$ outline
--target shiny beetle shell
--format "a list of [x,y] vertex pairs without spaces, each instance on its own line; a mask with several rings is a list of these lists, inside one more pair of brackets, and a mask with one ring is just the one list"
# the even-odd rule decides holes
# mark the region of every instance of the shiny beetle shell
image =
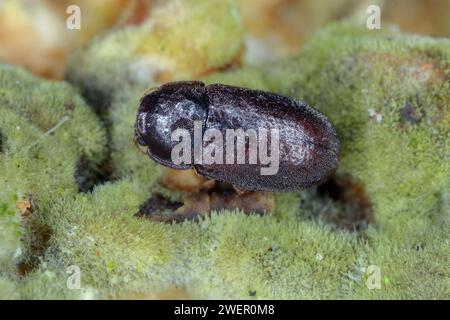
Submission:
[[[320,184],[326,180],[335,170],[338,164],[339,142],[334,128],[322,114],[304,103],[278,94],[219,84],[206,85],[198,81],[184,81],[165,84],[147,94],[141,99],[135,127],[135,140],[143,146],[147,146],[147,153],[154,160],[162,165],[176,169],[187,169],[194,168],[200,175],[230,183],[239,188],[255,191],[292,191]],[[194,135],[194,121],[201,121],[203,133],[208,129],[214,128],[221,131],[225,141],[226,129],[255,129],[262,128],[279,130],[279,171],[272,175],[262,175],[260,170],[262,166],[259,162],[255,164],[235,164],[195,164],[193,158],[190,164],[175,165],[171,159],[171,150],[179,141],[172,141],[171,134],[175,129],[184,128]],[[203,148],[209,143],[203,142]]]

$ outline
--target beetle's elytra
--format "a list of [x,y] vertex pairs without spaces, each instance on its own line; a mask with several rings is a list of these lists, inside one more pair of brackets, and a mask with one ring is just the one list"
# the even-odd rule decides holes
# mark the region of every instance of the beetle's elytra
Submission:
[[[135,127],[135,140],[147,148],[148,155],[158,163],[176,169],[185,169],[194,168],[201,175],[214,179],[231,183],[239,188],[255,191],[292,191],[320,184],[336,169],[338,162],[339,142],[335,130],[328,120],[320,113],[306,104],[285,96],[267,92],[218,84],[207,85],[199,81],[184,81],[165,84],[147,94],[141,99]],[[229,150],[225,148],[227,133],[240,129],[246,133],[267,131],[265,136],[269,146],[265,147],[261,143],[263,135],[258,135],[256,145],[251,138],[255,135],[247,135],[243,140],[245,162],[237,161],[238,150],[230,155]],[[189,161],[180,162],[174,161],[172,151],[181,141],[173,139],[173,132],[178,129],[183,129],[195,138],[189,144],[193,153],[186,153]],[[195,140],[198,127],[201,127],[201,148],[211,151],[216,160],[215,163],[198,161]],[[263,162],[263,156],[272,156],[271,162],[277,162],[276,170],[271,174],[263,173],[262,168],[268,166],[267,161]],[[238,146],[235,137],[230,135],[231,146]],[[214,133],[211,138],[205,139],[208,130]],[[251,152],[258,152],[251,162]],[[220,148],[211,148],[211,144]],[[277,143],[277,148],[271,149]],[[257,150],[250,149],[257,146]]]

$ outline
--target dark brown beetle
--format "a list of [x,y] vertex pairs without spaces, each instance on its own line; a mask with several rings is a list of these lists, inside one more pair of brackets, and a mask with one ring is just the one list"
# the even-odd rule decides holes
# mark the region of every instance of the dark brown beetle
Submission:
[[[214,179],[231,183],[238,188],[255,191],[293,191],[322,183],[334,172],[338,164],[339,142],[334,128],[324,116],[306,104],[290,98],[267,92],[218,84],[206,85],[199,81],[182,81],[165,84],[147,94],[141,99],[135,127],[135,139],[141,146],[147,146],[147,153],[154,160],[162,165],[176,169],[194,169],[201,175]],[[187,143],[193,152],[186,153],[185,162],[173,161],[173,149],[180,144],[180,139],[174,141],[173,134],[178,129],[182,129],[195,138]],[[263,132],[259,135],[245,135],[240,146],[245,146],[245,164],[238,160],[238,151],[232,153],[223,146],[229,141],[233,147],[238,146],[237,137],[227,134],[233,130],[242,129],[245,133]],[[203,155],[204,150],[212,151],[210,156],[222,159],[213,163],[199,160],[198,155]],[[266,129],[267,147],[261,144]],[[199,138],[203,139],[200,143],[202,151],[197,152],[199,147],[195,142]],[[257,146],[257,157],[250,158],[255,146]],[[277,163],[278,167],[274,166],[264,173],[264,168],[269,168],[273,163]],[[200,126],[202,136],[197,135]],[[180,154],[185,155],[185,149]],[[266,162],[269,156],[270,163]]]

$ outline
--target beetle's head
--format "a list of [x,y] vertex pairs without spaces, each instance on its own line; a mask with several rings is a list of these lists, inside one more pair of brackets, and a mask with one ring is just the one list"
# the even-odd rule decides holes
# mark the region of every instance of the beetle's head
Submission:
[[184,130],[189,133],[192,146],[195,120],[199,122],[204,126],[206,119],[206,102],[204,96],[203,85],[181,82],[162,86],[143,97],[139,109],[135,126],[134,139],[135,143],[147,147],[147,152],[150,157],[163,165],[178,169],[186,169],[191,168],[191,165],[175,165],[172,161],[171,156],[173,147],[181,142],[173,138],[173,133],[178,129]]

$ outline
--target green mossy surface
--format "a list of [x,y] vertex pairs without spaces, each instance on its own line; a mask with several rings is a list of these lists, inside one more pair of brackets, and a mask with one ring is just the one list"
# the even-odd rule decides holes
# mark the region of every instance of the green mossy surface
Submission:
[[[371,249],[366,256],[366,265],[378,265],[385,274],[383,285],[384,290],[369,290],[360,286],[355,292],[355,297],[372,298],[401,298],[450,297],[450,287],[448,267],[449,255],[450,134],[450,41],[446,39],[435,39],[402,34],[394,30],[368,31],[351,21],[330,26],[321,31],[307,44],[299,57],[265,68],[249,67],[223,75],[217,74],[207,78],[206,82],[221,82],[279,92],[306,101],[324,113],[336,127],[341,142],[340,165],[336,174],[337,178],[350,177],[364,188],[373,208],[374,229],[364,233],[369,241]],[[323,202],[318,205],[309,205],[314,212],[333,212]]]
[[[85,138],[81,140],[64,124],[51,135],[43,135],[69,111],[26,120],[22,130],[14,131],[32,107],[10,108],[0,93],[0,131],[3,137],[0,158],[2,185],[11,187],[0,189],[2,202],[0,226],[10,234],[8,240],[0,243],[9,255],[1,255],[0,296],[15,298],[98,298],[133,297],[137,293],[154,293],[180,287],[191,298],[309,299],[318,298],[374,299],[417,298],[450,299],[449,254],[450,175],[449,164],[449,78],[450,46],[448,40],[411,37],[390,30],[370,32],[349,22],[330,26],[317,34],[299,57],[270,66],[241,68],[232,72],[214,74],[204,80],[209,83],[219,82],[273,91],[299,98],[320,109],[336,126],[342,145],[337,179],[347,175],[363,187],[372,204],[373,224],[354,232],[346,230],[328,216],[341,209],[341,205],[313,190],[276,195],[276,212],[271,216],[248,216],[238,212],[217,212],[197,223],[164,224],[136,218],[134,214],[151,193],[162,188],[157,183],[164,170],[135,149],[131,140],[138,101],[144,90],[144,85],[138,83],[114,93],[108,119],[111,140],[106,143],[98,120],[80,99],[79,125],[75,126]],[[38,222],[49,227],[51,234],[35,268],[22,278],[14,274],[11,258],[20,246],[21,219],[14,205],[21,196],[30,193],[38,204],[34,212]],[[114,181],[97,186],[91,193],[78,193],[73,177],[73,162],[81,151],[90,150],[92,159],[100,160],[107,143],[110,147]],[[77,265],[81,271],[81,289],[68,290],[66,267]],[[369,289],[366,284],[371,279],[367,271],[370,265],[380,267],[381,289]],[[16,74],[38,86],[41,82],[16,69],[5,67],[0,79]],[[60,90],[61,97],[78,97],[67,84],[52,84],[51,92]],[[18,154],[30,144],[40,152],[40,158],[32,162],[28,156]],[[92,76],[80,73],[77,82],[89,84]],[[45,101],[45,89],[40,89],[38,101]],[[163,190],[170,198],[180,195]],[[110,78],[121,77],[121,73],[112,72]],[[33,254],[33,250],[23,250],[22,255]],[[5,97],[22,96],[18,92],[9,94]],[[110,89],[100,81],[100,89]],[[60,161],[61,169],[53,170]]]
[[411,234],[429,233],[437,225],[448,225],[450,212],[447,204],[450,190],[450,41],[446,39],[435,39],[405,35],[387,31],[376,33],[368,31],[355,38],[352,33],[354,25],[345,23],[320,32],[305,48],[298,63],[300,77],[290,88],[291,95],[300,96],[326,114],[336,127],[341,141],[341,154],[338,175],[350,175],[363,185],[374,207],[375,220],[380,229],[396,238],[406,237]]
[[238,59],[243,49],[244,35],[235,2],[227,0],[189,0],[185,1],[168,1],[163,5],[157,6],[152,12],[150,18],[138,26],[132,26],[112,32],[98,39],[75,55],[69,65],[66,77],[81,88],[88,99],[98,108],[102,109],[110,103],[113,96],[119,91],[127,90],[131,87],[141,84],[148,88],[169,80],[191,79],[227,66]]
[[[326,228],[307,221],[298,221],[292,209],[288,212],[282,207],[284,218],[280,220],[281,212],[272,217],[248,216],[241,213],[221,213],[198,223],[162,224],[135,218],[133,214],[148,195],[146,188],[136,179],[124,179],[119,182],[98,187],[93,193],[57,203],[46,218],[51,225],[57,226],[53,235],[55,251],[50,249],[45,258],[49,270],[62,266],[78,265],[82,271],[83,288],[95,288],[96,297],[114,296],[124,292],[156,292],[176,286],[185,289],[190,296],[198,298],[215,298],[250,297],[250,292],[256,291],[256,298],[294,298],[300,295],[312,298],[339,297],[341,286],[351,280],[339,281],[343,273],[352,268],[355,260],[357,240],[346,232],[331,232]],[[321,260],[317,258],[318,253],[322,256]]]
[[2,300],[6,300],[19,299],[20,295],[16,288],[16,284],[12,281],[8,279],[1,277],[0,278],[0,299]]
[[77,194],[79,189],[76,174],[76,166],[81,156],[96,165],[106,156],[106,136],[95,115],[73,88],[67,84],[38,80],[21,69],[0,64],[0,127],[2,138],[2,149],[0,153],[0,233],[1,244],[0,255],[1,274],[14,274],[15,263],[26,258],[27,244],[20,245],[20,239],[33,241],[34,236],[25,236],[24,231],[29,227],[25,227],[17,207],[23,201],[27,201],[36,211],[36,215],[32,218],[41,219],[40,213],[47,212],[56,199],[68,194]]

